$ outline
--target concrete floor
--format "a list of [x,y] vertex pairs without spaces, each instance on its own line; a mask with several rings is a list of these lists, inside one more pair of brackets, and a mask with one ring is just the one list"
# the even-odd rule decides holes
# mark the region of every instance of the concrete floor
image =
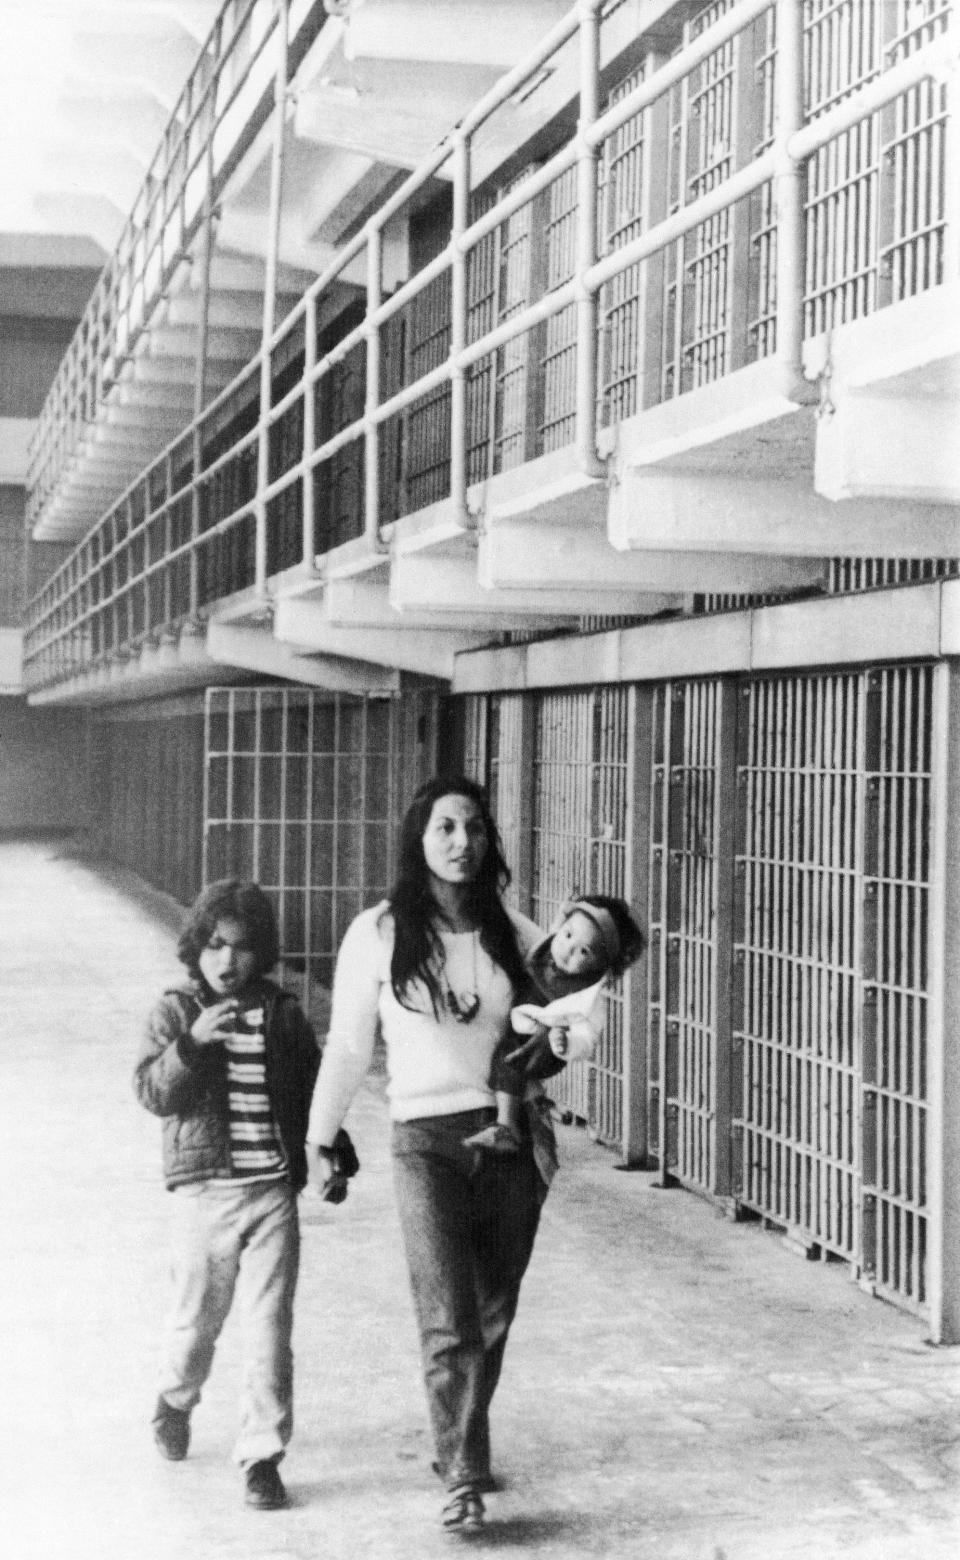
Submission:
[[[170,909],[126,875],[97,868],[62,843],[0,841],[0,932],[4,954],[4,1062],[0,1109],[0,1152],[7,1202],[0,1318],[3,1369],[0,1450],[0,1550],[10,1560],[423,1560],[463,1545],[437,1531],[439,1489],[432,1475],[414,1332],[389,1185],[385,1110],[376,1083],[362,1093],[349,1120],[364,1166],[345,1207],[333,1210],[304,1194],[305,1246],[297,1325],[298,1427],[284,1470],[294,1504],[279,1514],[245,1510],[237,1471],[231,1464],[239,1342],[229,1322],[184,1464],[163,1463],[150,1440],[155,1341],[165,1302],[167,1204],[159,1173],[159,1124],[135,1104],[129,1076],[144,1012],[176,967]],[[860,1293],[841,1266],[805,1263],[758,1226],[732,1226],[695,1196],[655,1189],[649,1175],[617,1173],[613,1159],[572,1128],[562,1131],[563,1168],[548,1203],[494,1411],[494,1458],[506,1488],[489,1500],[489,1528],[468,1548],[567,1560],[592,1555],[635,1560],[955,1560],[960,1551],[960,1349],[930,1349],[922,1323]]]

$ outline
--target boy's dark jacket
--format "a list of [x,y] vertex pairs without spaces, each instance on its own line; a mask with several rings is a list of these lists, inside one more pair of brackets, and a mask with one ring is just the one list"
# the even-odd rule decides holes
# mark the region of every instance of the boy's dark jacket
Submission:
[[[222,1044],[197,1046],[189,1033],[202,1006],[199,983],[193,982],[165,992],[150,1016],[135,1071],[134,1088],[141,1105],[163,1119],[163,1171],[167,1187],[230,1176],[229,1128],[225,1050]],[[251,992],[251,1004],[264,1006],[266,1081],[294,1189],[300,1191],[307,1180],[305,1144],[312,1095],[321,1057],[313,1031],[295,998],[266,978]]]

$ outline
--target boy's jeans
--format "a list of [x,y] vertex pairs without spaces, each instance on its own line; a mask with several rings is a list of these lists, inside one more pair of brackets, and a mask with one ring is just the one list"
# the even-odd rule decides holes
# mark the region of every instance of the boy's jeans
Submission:
[[216,1343],[237,1290],[242,1308],[244,1373],[239,1432],[233,1455],[241,1465],[281,1456],[293,1428],[293,1360],[291,1342],[294,1297],[299,1265],[299,1231],[296,1196],[288,1182],[205,1182],[178,1188],[173,1197],[172,1250],[174,1293],[159,1381],[159,1392],[174,1408],[190,1411],[198,1401],[212,1364]]
[[542,1188],[527,1145],[518,1156],[501,1156],[464,1148],[462,1140],[489,1123],[494,1113],[486,1109],[393,1124],[392,1145],[395,1185],[413,1298],[419,1327],[426,1388],[440,1474],[448,1486],[485,1479],[490,1473],[489,1408],[499,1377],[507,1337],[516,1309],[521,1282],[531,1254],[539,1217]]

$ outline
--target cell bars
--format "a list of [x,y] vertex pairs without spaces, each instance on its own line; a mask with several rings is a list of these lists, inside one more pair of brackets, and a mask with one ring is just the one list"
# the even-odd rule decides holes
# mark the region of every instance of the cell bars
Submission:
[[864,1283],[911,1310],[925,1306],[925,1135],[932,668],[921,666],[743,683],[695,682],[655,690],[652,753],[648,1081],[649,1143],[665,1174],[770,1219],[812,1250],[850,1260]]
[[398,729],[397,702],[394,698],[345,696],[297,688],[264,687],[251,689],[209,688],[206,693],[205,726],[203,882],[235,876],[260,882],[276,909],[280,931],[282,974],[287,984],[297,988],[309,1012],[323,1006],[322,989],[330,986],[337,947],[352,917],[386,893],[394,855]]
[[[943,280],[946,164],[946,87],[926,80],[830,142],[810,159],[807,170],[807,256],[805,333],[811,335],[923,291]],[[864,4],[862,0],[807,0],[804,25],[808,120],[816,118],[866,82],[938,35],[948,25],[950,0],[889,0],[885,5]]]
[[925,1302],[926,949],[929,864],[927,849],[930,804],[931,668],[920,667],[754,683],[744,689],[738,769],[740,848],[736,921],[735,1046],[743,1048],[738,1197],[744,1204],[798,1231],[804,1242],[854,1262],[865,1281],[914,1309]]
[[666,1174],[716,1195],[724,1190],[718,1172],[718,987],[720,926],[718,912],[721,865],[719,831],[730,815],[721,815],[722,683],[702,681],[658,687],[654,692],[651,791],[651,845],[649,901],[648,1142]]
[[[532,874],[532,915],[542,927],[548,927],[564,899],[574,892],[606,894],[630,898],[631,886],[627,881],[628,842],[632,832],[632,691],[624,687],[605,687],[586,692],[545,695],[536,706],[533,761]],[[624,1114],[625,1035],[629,1032],[629,997],[619,982],[607,997],[602,1039],[593,1060],[570,1065],[549,1086],[560,1110],[584,1122],[595,1138],[615,1146],[623,1142]]]

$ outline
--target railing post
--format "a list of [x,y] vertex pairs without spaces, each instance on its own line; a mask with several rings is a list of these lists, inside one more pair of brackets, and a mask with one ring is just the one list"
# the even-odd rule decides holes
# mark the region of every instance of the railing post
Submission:
[[257,482],[255,502],[255,592],[259,599],[267,598],[267,507],[264,495],[269,482],[269,416],[272,388],[270,346],[275,326],[276,290],[282,197],[288,66],[288,0],[277,0],[278,20],[278,58],[274,86],[274,129],[271,162],[270,197],[264,290],[263,325],[261,344]]
[[576,312],[577,316],[576,445],[581,469],[590,475],[602,475],[605,468],[597,456],[596,437],[598,371],[598,293],[586,287],[585,275],[598,259],[597,184],[599,149],[590,143],[587,132],[598,116],[598,100],[600,49],[600,0],[580,0],[579,42],[580,46],[580,106],[577,161],[578,182]]
[[803,0],[777,0],[776,31],[777,46],[775,76],[776,112],[775,144],[777,167],[774,183],[777,252],[776,271],[776,355],[785,372],[785,392],[789,397],[800,393],[803,383],[802,348],[805,251],[804,211],[804,167],[788,155],[787,142],[803,124]]
[[459,523],[465,527],[475,526],[475,517],[470,514],[467,501],[467,370],[457,364],[458,356],[467,343],[467,276],[468,256],[458,244],[469,223],[470,167],[470,148],[468,136],[459,131],[454,142],[453,182],[453,207],[451,233],[451,289],[450,356],[452,361],[450,418],[451,434],[450,473],[450,495]]
[[948,284],[957,282],[960,277],[960,9],[955,4],[947,15],[947,28],[950,41],[947,66],[942,73],[946,102],[944,164],[944,228],[943,281]]
[[[312,376],[317,362],[317,323],[316,296],[311,292],[307,297],[304,318],[303,420],[302,454],[308,462],[315,450],[315,410],[318,387]],[[315,498],[316,470],[307,464],[302,477],[302,564],[305,571],[314,574],[316,567]]]
[[[213,139],[214,119],[212,113],[207,132],[206,187],[204,197],[204,227],[201,272],[200,312],[198,321],[193,410],[191,514],[191,550],[189,560],[189,617],[191,622],[196,622],[199,602],[199,540],[201,532],[201,481],[203,439],[200,421],[206,398],[206,377],[209,325],[210,281],[214,243],[213,169]],[[168,464],[168,500],[172,488]]]
[[380,529],[379,508],[380,501],[379,466],[379,424],[373,419],[379,400],[380,378],[380,339],[378,326],[371,318],[381,302],[382,278],[382,231],[372,222],[367,227],[367,305],[364,443],[365,476],[364,503],[365,539],[371,551],[385,551]]

